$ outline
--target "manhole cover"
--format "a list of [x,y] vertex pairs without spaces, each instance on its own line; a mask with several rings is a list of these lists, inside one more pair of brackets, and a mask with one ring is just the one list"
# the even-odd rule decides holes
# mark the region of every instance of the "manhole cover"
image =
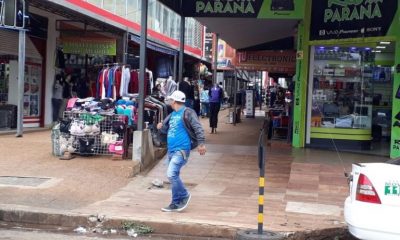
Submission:
[[31,187],[37,187],[42,184],[46,183],[48,181],[52,179],[50,178],[30,177],[9,176],[0,176],[0,185],[16,186]]

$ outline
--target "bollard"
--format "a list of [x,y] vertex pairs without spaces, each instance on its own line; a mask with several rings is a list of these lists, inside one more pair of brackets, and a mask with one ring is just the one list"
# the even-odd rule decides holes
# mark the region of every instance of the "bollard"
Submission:
[[236,239],[241,240],[282,240],[285,238],[281,234],[269,231],[264,231],[264,204],[265,182],[265,142],[264,137],[266,132],[268,132],[268,128],[269,124],[265,124],[261,130],[259,138],[258,149],[258,161],[260,173],[259,174],[259,186],[258,209],[259,207],[258,216],[258,226],[257,230],[242,230],[237,233]]

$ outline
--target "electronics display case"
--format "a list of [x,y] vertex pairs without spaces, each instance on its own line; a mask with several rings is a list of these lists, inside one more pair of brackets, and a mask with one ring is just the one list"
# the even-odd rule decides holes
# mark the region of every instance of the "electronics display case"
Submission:
[[346,146],[352,148],[371,149],[372,101],[373,90],[372,83],[374,79],[374,54],[370,51],[363,49],[331,47],[331,48],[320,47],[315,49],[313,69],[312,87],[313,87],[312,95],[311,124],[311,143],[323,145],[330,141],[341,142]]

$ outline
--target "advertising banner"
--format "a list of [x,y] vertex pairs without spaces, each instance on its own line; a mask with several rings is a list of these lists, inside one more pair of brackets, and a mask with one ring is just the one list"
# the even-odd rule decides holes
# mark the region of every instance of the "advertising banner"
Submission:
[[85,55],[86,54],[91,55],[116,56],[116,39],[100,38],[83,38],[75,37],[73,38],[66,38],[60,39],[63,45],[63,49],[64,53]]
[[392,131],[391,135],[392,140],[391,149],[391,158],[399,158],[400,156],[400,43],[396,41],[396,67],[394,77],[393,87],[394,87],[393,99],[392,120]]
[[212,61],[213,55],[213,33],[208,29],[210,28],[206,28],[205,32],[204,45],[204,51],[203,51],[205,59],[210,62]]
[[398,6],[398,0],[312,0],[312,14],[310,40],[317,40],[340,39],[350,38],[373,37],[391,35],[389,32],[393,25]]
[[206,17],[249,18],[279,19],[302,19],[304,15],[304,0],[186,0],[182,2],[183,6],[183,14],[188,17]]
[[237,66],[242,69],[254,70],[263,71],[267,71],[271,73],[282,73],[292,75],[294,75],[296,71],[296,51],[249,51],[245,52],[238,52],[239,60]]
[[219,38],[218,45],[218,58],[217,62],[218,66],[218,70],[233,70],[234,68],[234,64],[236,60],[236,50],[233,48],[223,40]]

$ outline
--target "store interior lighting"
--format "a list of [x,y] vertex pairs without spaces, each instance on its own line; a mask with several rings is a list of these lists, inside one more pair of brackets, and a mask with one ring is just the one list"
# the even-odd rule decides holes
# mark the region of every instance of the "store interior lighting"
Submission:
[[380,44],[385,45],[390,45],[392,43],[390,42],[380,42]]
[[380,49],[386,49],[386,46],[378,46],[375,48]]

